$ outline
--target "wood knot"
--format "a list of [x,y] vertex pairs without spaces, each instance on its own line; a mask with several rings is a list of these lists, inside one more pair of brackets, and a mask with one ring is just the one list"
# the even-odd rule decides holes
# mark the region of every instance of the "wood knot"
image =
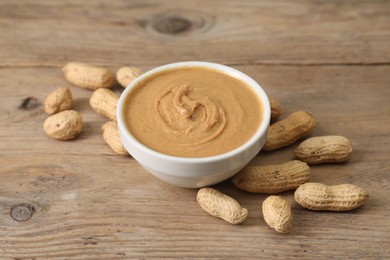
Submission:
[[20,204],[16,206],[14,206],[11,210],[11,218],[19,222],[28,221],[26,220],[30,219],[33,214],[35,210],[34,206],[33,206],[29,204]]
[[36,108],[41,105],[38,99],[34,97],[28,97],[24,99],[20,105],[19,108],[23,110],[31,110]]
[[146,21],[140,19],[139,24],[143,27],[159,34],[172,35],[188,35],[195,32],[203,32],[209,29],[214,23],[214,19],[208,14],[203,12],[188,10],[171,10],[159,14],[155,16],[150,20]]
[[170,34],[175,34],[184,32],[188,30],[192,27],[192,25],[190,21],[184,18],[178,17],[163,17],[162,19],[158,20],[156,20],[153,24],[154,29],[159,32],[161,33]]

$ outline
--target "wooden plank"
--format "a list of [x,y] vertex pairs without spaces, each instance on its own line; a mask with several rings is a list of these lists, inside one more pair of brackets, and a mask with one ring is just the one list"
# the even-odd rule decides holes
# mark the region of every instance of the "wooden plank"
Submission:
[[[59,68],[0,68],[1,88],[0,111],[0,259],[120,259],[177,257],[182,258],[268,258],[327,259],[333,258],[362,259],[380,259],[390,254],[389,244],[390,238],[390,204],[387,193],[390,188],[389,170],[390,112],[390,66],[267,66],[253,65],[236,67],[256,79],[269,94],[280,100],[286,114],[301,109],[312,112],[318,120],[318,126],[313,135],[342,134],[350,138],[354,146],[353,156],[348,163],[312,166],[312,180],[329,184],[351,183],[364,187],[371,196],[362,208],[347,213],[313,212],[300,208],[293,200],[293,192],[281,193],[292,203],[294,218],[294,230],[286,235],[277,234],[263,223],[260,206],[266,195],[245,193],[236,189],[229,180],[214,187],[240,201],[249,211],[249,218],[240,225],[234,226],[208,215],[195,203],[196,189],[177,188],[157,180],[140,167],[131,157],[121,157],[114,154],[101,138],[100,126],[107,120],[93,112],[87,103],[92,92],[71,86],[76,108],[84,115],[87,129],[76,140],[64,142],[48,139],[41,128],[46,117],[41,106],[46,95],[58,86],[67,85]],[[262,152],[250,163],[260,165],[283,162],[294,158],[295,145],[275,152]],[[19,107],[27,97],[36,97],[38,106],[26,110]],[[25,221],[17,221],[12,216],[11,210],[18,205],[24,207],[17,217],[31,216]],[[109,67],[114,71],[119,64]],[[150,69],[153,64],[141,68]]]
[[65,61],[81,60],[103,65],[131,64],[148,66],[185,60],[206,60],[229,64],[299,64],[303,65],[320,64],[388,64],[390,57],[389,45],[390,11],[390,2],[382,0],[346,1],[278,1],[276,4],[274,0],[224,1],[209,0],[205,1],[148,0],[126,1],[90,0],[81,2],[76,0],[64,1],[31,1],[27,0],[13,1],[2,0],[0,14],[1,45],[0,60],[0,67],[41,66],[61,66]]

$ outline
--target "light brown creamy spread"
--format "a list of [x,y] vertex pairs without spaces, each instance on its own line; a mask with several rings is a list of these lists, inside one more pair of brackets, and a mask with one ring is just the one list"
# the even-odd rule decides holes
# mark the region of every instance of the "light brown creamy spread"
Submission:
[[221,154],[239,147],[251,138],[257,130],[262,119],[262,104],[259,98],[251,88],[244,82],[220,71],[199,67],[191,67],[181,69],[169,70],[145,79],[141,82],[131,91],[126,99],[123,113],[130,133],[139,141],[150,148],[159,152],[180,157],[203,157]]

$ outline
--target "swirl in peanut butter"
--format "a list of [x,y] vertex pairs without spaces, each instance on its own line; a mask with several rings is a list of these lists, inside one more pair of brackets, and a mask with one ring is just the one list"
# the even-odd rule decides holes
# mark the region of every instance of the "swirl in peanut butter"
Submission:
[[192,67],[162,72],[145,79],[132,90],[126,99],[123,113],[130,133],[143,144],[159,152],[180,157],[203,157],[221,154],[237,148],[249,140],[257,130],[262,119],[262,105],[258,97],[250,87],[240,80],[222,72],[199,67]]
[[164,91],[155,99],[155,108],[158,112],[156,115],[156,121],[160,125],[162,130],[166,133],[165,137],[180,145],[188,145],[189,141],[193,145],[200,145],[210,141],[222,134],[226,124],[225,110],[206,95],[199,99],[194,99],[189,96],[190,92],[196,90],[191,90],[188,85],[172,86]]

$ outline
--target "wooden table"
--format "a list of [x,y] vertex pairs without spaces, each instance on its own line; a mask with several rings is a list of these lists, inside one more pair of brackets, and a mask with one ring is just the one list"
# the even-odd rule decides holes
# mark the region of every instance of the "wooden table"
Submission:
[[[148,258],[288,259],[390,259],[390,1],[373,0],[337,1],[288,1],[258,0],[236,1],[178,1],[172,0],[100,1],[0,0],[0,259],[125,259]],[[71,86],[64,78],[60,68],[70,61],[81,61],[107,67],[113,71],[124,65],[133,65],[145,70],[164,64],[184,60],[204,60],[226,64],[245,72],[259,82],[269,94],[279,100],[284,108],[283,117],[294,111],[303,110],[313,113],[319,122],[313,135],[345,135],[353,141],[354,149],[352,157],[348,163],[311,166],[312,181],[330,184],[351,183],[365,188],[371,196],[362,208],[345,213],[315,212],[303,209],[293,201],[293,191],[281,193],[292,203],[294,227],[291,233],[282,235],[269,228],[263,220],[260,206],[266,195],[238,191],[229,180],[213,187],[239,200],[250,211],[247,220],[239,225],[231,225],[206,213],[198,206],[195,197],[198,190],[173,187],[158,180],[149,174],[132,158],[118,156],[102,141],[101,126],[107,120],[93,112],[88,103],[91,91]],[[59,86],[70,86],[75,100],[74,108],[82,113],[86,124],[83,133],[74,141],[58,141],[48,138],[41,127],[46,117],[42,105],[46,95]],[[254,165],[277,164],[294,159],[295,145],[273,152],[262,152],[250,163]],[[115,85],[114,89],[119,95],[121,88]]]

